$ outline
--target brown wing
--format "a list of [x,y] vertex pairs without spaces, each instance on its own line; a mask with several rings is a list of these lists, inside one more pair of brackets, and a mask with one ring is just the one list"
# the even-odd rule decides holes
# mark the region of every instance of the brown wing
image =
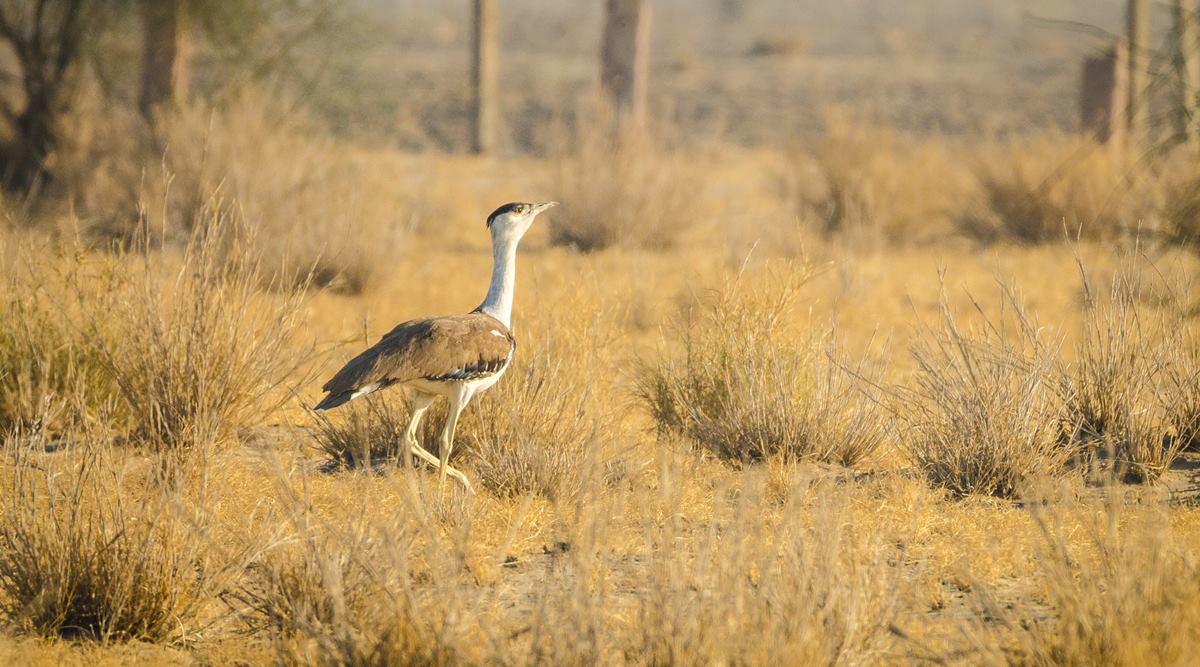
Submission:
[[329,394],[316,409],[335,407],[357,396],[392,384],[420,379],[449,381],[474,379],[489,376],[503,369],[510,359],[515,347],[515,340],[508,328],[491,316],[476,311],[465,315],[442,317],[410,321],[397,326],[377,343],[352,359],[322,387]]

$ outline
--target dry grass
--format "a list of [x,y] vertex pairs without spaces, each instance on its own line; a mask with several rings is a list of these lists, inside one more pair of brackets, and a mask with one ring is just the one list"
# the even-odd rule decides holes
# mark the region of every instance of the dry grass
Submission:
[[[0,502],[0,663],[198,662],[205,664],[570,664],[1185,663],[1196,637],[1194,478],[1154,444],[1185,442],[1197,418],[1194,296],[1141,285],[1131,291],[1128,322],[1109,295],[1081,308],[1070,252],[1052,244],[996,244],[981,255],[956,229],[963,216],[992,208],[970,168],[986,150],[942,139],[918,141],[874,127],[835,128],[803,199],[798,169],[786,193],[771,184],[789,157],[771,149],[682,152],[667,142],[611,144],[597,132],[555,158],[390,153],[350,146],[252,96],[227,100],[213,115],[186,108],[160,124],[167,165],[132,138],[129,153],[79,153],[112,177],[76,199],[85,241],[13,246],[15,236],[72,229],[73,218],[55,206],[17,210],[2,257],[0,405],[22,436],[9,441],[0,479],[16,482]],[[369,474],[329,474],[322,454],[353,468],[394,458],[406,416],[400,391],[349,406],[313,432],[267,425],[313,422],[280,398],[325,360],[309,354],[404,319],[474,307],[490,260],[477,214],[557,180],[565,209],[581,206],[580,236],[623,247],[576,253],[538,225],[522,247],[515,366],[462,417],[454,461],[477,483],[478,495],[438,494],[428,477],[379,465]],[[1037,496],[1040,486],[1075,479],[1065,460],[1081,443],[1062,435],[1077,393],[1144,427],[1146,450],[1117,457],[1150,461],[1155,488],[1067,484],[1058,495]],[[798,210],[806,220],[836,221],[818,248],[838,269],[814,276],[809,264],[738,262],[722,254],[759,221],[789,219]],[[1020,216],[1044,227],[1099,216],[1119,236],[1131,218],[1097,201],[1113,170],[1100,164],[985,238],[1021,241]],[[1055,170],[1049,148],[1008,173],[1027,140],[1013,139],[995,168],[1023,191]],[[1147,354],[1151,379],[1130,391],[1122,344]],[[394,222],[415,209],[431,222],[395,253]],[[1084,245],[1094,272],[1122,274],[1112,247]],[[125,250],[88,247],[89,233],[109,223],[122,232]],[[988,289],[996,272],[1035,290],[1023,301]],[[940,291],[933,263],[980,301]],[[877,332],[900,349],[915,341],[916,356],[872,347]],[[335,289],[292,290],[326,256],[313,280]],[[442,415],[431,413],[421,436],[432,448]],[[693,233],[697,219],[722,223],[719,236]],[[139,245],[135,224],[152,227],[152,243]],[[1195,257],[1177,255],[1184,272],[1195,273]],[[1140,211],[1141,193],[1116,209]],[[864,473],[822,463],[872,467]],[[119,447],[131,434],[143,448]]]
[[639,372],[637,394],[661,433],[677,433],[722,459],[741,462],[757,461],[771,456],[854,465],[875,451],[882,442],[887,422],[868,392],[870,384],[856,382],[856,376],[872,375],[872,369],[860,361],[857,371],[846,369],[837,357],[834,339],[823,343],[811,334],[797,333],[791,320],[793,307],[808,276],[808,269],[784,266],[762,283],[752,283],[743,273],[715,293],[704,295],[687,305],[671,336],[682,342],[682,349],[668,349],[655,361],[644,365]]
[[[1126,259],[1114,274],[1107,294],[1099,293],[1080,263],[1084,296],[1084,335],[1077,346],[1075,363],[1068,368],[1062,383],[1071,397],[1067,405],[1066,421],[1068,438],[1101,457],[1110,458],[1114,474],[1132,482],[1152,482],[1165,472],[1188,441],[1195,422],[1189,388],[1196,371],[1192,363],[1194,353],[1182,332],[1175,329],[1182,323],[1138,302],[1144,287],[1134,259]],[[1175,395],[1163,394],[1162,383],[1174,384],[1182,392]],[[1170,396],[1164,401],[1155,401],[1155,396]]]
[[[251,568],[243,587],[229,598],[250,629],[273,637],[279,659],[286,664],[504,663],[519,664],[635,663],[806,660],[852,665],[881,657],[892,640],[886,625],[896,612],[900,584],[888,561],[898,554],[883,535],[854,529],[841,520],[851,508],[853,491],[823,484],[797,489],[786,506],[763,515],[766,488],[761,479],[725,488],[708,507],[722,530],[689,531],[682,517],[693,509],[672,487],[616,492],[590,486],[587,504],[575,507],[559,549],[505,560],[500,568],[489,537],[459,519],[447,518],[409,491],[390,497],[396,510],[389,518],[365,515],[339,523],[307,504],[311,494],[296,485],[284,493],[295,504],[290,537]],[[605,536],[620,528],[623,512],[668,519],[644,523],[638,538],[646,547],[636,563],[613,557]],[[364,507],[378,486],[358,477],[355,485],[369,496],[351,502]],[[689,474],[670,462],[664,477]],[[778,641],[755,641],[767,633]]]
[[668,520],[645,537],[654,546],[648,557],[647,574],[634,617],[637,630],[635,650],[625,658],[641,664],[867,664],[883,659],[893,640],[887,628],[895,617],[900,586],[898,569],[888,566],[901,554],[881,534],[862,531],[842,520],[848,509],[848,494],[827,483],[797,489],[777,516],[764,517],[761,510],[767,502],[764,485],[747,484],[729,505],[716,501],[710,530],[690,536],[680,522]]
[[400,520],[386,529],[366,522],[338,529],[316,522],[312,516],[298,517],[290,546],[271,553],[266,561],[253,564],[243,585],[227,597],[250,630],[272,635],[278,659],[285,664],[346,664],[369,665],[414,664],[453,664],[455,655],[445,634],[444,615],[431,591],[419,585],[409,574],[417,527],[412,520]]
[[79,248],[70,244],[53,244],[25,238],[12,238],[13,251],[24,258],[5,265],[2,272],[0,291],[0,432],[34,425],[52,431],[86,422],[103,412],[111,413],[117,392],[99,349],[84,331],[85,323],[91,321],[97,330],[111,328],[111,322],[89,318],[89,305],[102,297],[106,281],[94,275],[105,271],[105,261],[89,262],[72,261]]
[[100,353],[129,410],[131,436],[154,449],[173,449],[201,446],[229,439],[242,429],[259,424],[288,398],[287,383],[303,381],[297,374],[308,355],[290,344],[300,323],[301,291],[288,291],[279,296],[258,293],[261,282],[258,260],[236,235],[235,223],[216,201],[210,203],[175,267],[162,266],[151,254],[143,253],[143,264],[132,279],[108,294],[101,306],[119,323],[119,337],[104,341]]
[[478,399],[478,404],[461,420],[457,438],[476,478],[493,493],[503,497],[537,494],[553,500],[574,500],[595,474],[603,484],[605,477],[620,469],[622,457],[604,442],[616,432],[618,406],[604,398],[613,396],[613,386],[602,376],[587,371],[600,366],[604,355],[613,353],[602,343],[603,314],[550,320],[536,320],[522,326],[521,340],[514,365],[498,385]]
[[554,176],[554,191],[565,205],[550,220],[551,242],[590,252],[612,246],[665,250],[675,246],[683,236],[693,233],[704,212],[698,197],[706,185],[702,175],[684,154],[669,149],[664,139],[655,130],[632,127],[614,130],[618,123],[610,111],[582,113],[573,137],[558,156]]
[[1189,546],[1174,539],[1161,509],[1122,510],[1118,501],[1110,498],[1105,512],[1084,523],[1086,534],[1082,542],[1070,536],[1052,517],[1038,516],[1039,524],[1046,533],[1046,557],[1041,561],[1052,604],[1059,614],[1059,622],[1050,636],[1041,638],[1055,663],[1074,665],[1097,664],[1186,664],[1200,638],[1200,568]]
[[373,395],[348,405],[336,419],[314,412],[316,422],[311,434],[318,447],[328,458],[330,464],[347,468],[369,468],[378,464],[395,463],[401,459],[405,444],[409,413],[407,407],[401,407],[400,402],[381,395]]
[[1160,507],[1129,507],[1111,487],[1096,504],[1078,504],[1058,493],[1031,508],[1031,517],[1039,532],[1035,545],[1036,571],[1050,615],[1034,623],[1020,622],[994,600],[994,592],[984,585],[975,593],[981,614],[992,621],[972,621],[965,630],[975,637],[981,652],[977,659],[991,664],[1122,665],[1188,665],[1196,641],[1200,640],[1200,588],[1197,584],[1198,564],[1188,545],[1170,525],[1170,516]]
[[1046,338],[1027,316],[1015,292],[1003,287],[1003,302],[1011,312],[991,318],[979,308],[978,323],[967,328],[960,324],[942,296],[940,328],[925,327],[912,350],[918,367],[912,385],[893,389],[894,413],[908,428],[901,441],[912,461],[933,484],[959,495],[980,494],[1010,497],[1019,493],[1030,481],[1062,475],[1073,449],[1059,437],[1063,403],[1057,380],[1057,341]]
[[1156,225],[1157,208],[1144,183],[1136,179],[1117,155],[1086,139],[1063,137],[1048,137],[987,147],[974,156],[973,170],[980,188],[980,204],[973,209],[964,211],[959,219],[960,229],[965,235],[986,241],[1008,241],[1022,243],[1048,243],[1078,237],[1094,240],[1116,239]]
[[210,549],[202,532],[204,510],[185,510],[189,502],[175,490],[152,477],[132,473],[96,435],[81,434],[57,446],[69,449],[64,453],[42,453],[45,441],[34,434],[15,432],[6,439],[4,454],[11,471],[2,510],[4,521],[0,533],[0,614],[11,627],[42,635],[106,640],[137,640],[172,643],[191,639],[214,620],[205,613],[229,571]]
[[[401,184],[394,165],[372,157],[370,151],[340,145],[285,96],[250,87],[233,94],[218,106],[186,106],[162,114],[152,137],[136,117],[97,110],[78,110],[87,122],[75,130],[72,148],[61,156],[64,185],[89,237],[140,241],[149,233],[154,241],[186,245],[198,224],[204,225],[214,192],[219,192],[229,212],[245,222],[246,239],[259,259],[265,284],[287,287],[315,285],[354,295],[387,278],[395,254],[400,251],[412,225],[413,194]],[[146,201],[151,203],[153,226],[145,228]]]
[[835,110],[825,114],[825,135],[810,156],[820,177],[812,179],[804,154],[793,156],[795,181],[789,189],[801,220],[812,221],[824,235],[847,239],[856,245],[925,243],[946,236],[952,228],[954,215],[969,206],[973,190],[969,177],[961,168],[960,157],[950,144],[933,140],[919,142],[897,135],[894,131],[857,121],[844,110]]

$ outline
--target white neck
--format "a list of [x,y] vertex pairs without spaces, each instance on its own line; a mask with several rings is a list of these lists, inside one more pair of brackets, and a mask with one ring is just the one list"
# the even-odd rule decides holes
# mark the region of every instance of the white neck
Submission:
[[493,271],[488,292],[479,310],[497,319],[507,327],[511,327],[511,315],[516,277],[516,258],[517,240],[507,240],[495,239],[493,243]]

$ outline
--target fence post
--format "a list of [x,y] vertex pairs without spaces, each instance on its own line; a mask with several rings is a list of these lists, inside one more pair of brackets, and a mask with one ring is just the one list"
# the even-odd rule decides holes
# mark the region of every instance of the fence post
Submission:
[[486,153],[495,149],[499,123],[497,104],[497,75],[496,0],[473,0],[473,14],[471,52],[472,128],[472,150],[476,153]]
[[601,57],[601,83],[620,114],[625,116],[635,124],[643,123],[646,111],[649,64],[650,28],[651,17],[650,4],[644,0],[607,0],[607,9]]
[[1086,59],[1083,65],[1080,102],[1081,124],[1083,131],[1092,134],[1115,150],[1119,150],[1126,137],[1127,127],[1126,105],[1130,96],[1129,85],[1129,52],[1125,39],[1118,39],[1114,46],[1104,54]]

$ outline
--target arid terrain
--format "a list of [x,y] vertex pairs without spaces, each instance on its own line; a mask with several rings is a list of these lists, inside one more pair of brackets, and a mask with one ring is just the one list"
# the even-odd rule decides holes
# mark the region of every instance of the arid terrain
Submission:
[[[0,197],[0,664],[1039,664],[1190,665],[1200,643],[1200,469],[1200,175],[1194,155],[1157,134],[1140,150],[1115,150],[1078,131],[1078,62],[1100,42],[1031,22],[1026,11],[1121,30],[1121,3],[919,2],[906,12],[862,2],[840,14],[819,3],[743,2],[690,10],[683,1],[656,3],[652,120],[638,130],[614,131],[613,111],[591,93],[602,10],[529,0],[505,4],[505,146],[488,156],[467,153],[465,6],[358,2],[272,76],[225,81],[233,66],[199,44],[193,97],[160,111],[151,124],[138,116],[120,76],[85,76],[46,186]],[[327,413],[312,413],[323,380],[402,320],[471,311],[484,295],[492,262],[486,215],[505,201],[562,201],[538,220],[520,247],[513,330],[518,341],[513,367],[463,413],[452,458],[479,493],[398,463],[409,396],[391,388]],[[116,28],[99,74],[123,73],[139,42]],[[445,407],[436,403],[420,437],[434,450]]]

